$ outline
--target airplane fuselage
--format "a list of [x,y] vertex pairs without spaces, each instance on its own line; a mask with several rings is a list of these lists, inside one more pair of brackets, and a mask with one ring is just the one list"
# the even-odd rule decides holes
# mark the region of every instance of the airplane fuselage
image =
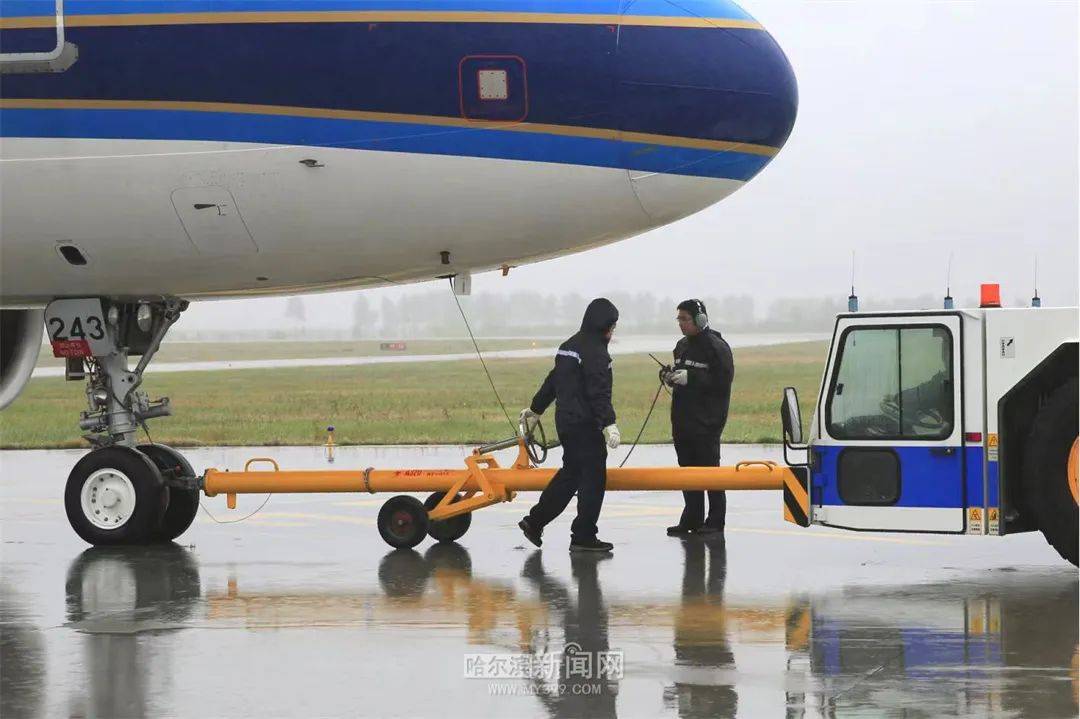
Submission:
[[[784,144],[796,115],[796,83],[783,53],[759,24],[729,1],[623,3],[619,0],[486,1],[286,0],[279,2],[70,1],[63,7],[64,39],[78,54],[65,70],[14,72],[0,64],[0,184],[0,305],[35,306],[63,296],[231,296],[370,286],[522,263],[616,241],[691,214],[725,197],[759,172]],[[5,58],[54,28],[53,2],[5,3],[1,24]]]

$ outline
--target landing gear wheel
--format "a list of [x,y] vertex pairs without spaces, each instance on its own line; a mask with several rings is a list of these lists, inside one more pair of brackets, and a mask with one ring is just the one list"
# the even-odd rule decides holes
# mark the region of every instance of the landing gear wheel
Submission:
[[[453,542],[462,537],[467,532],[471,525],[472,514],[471,512],[443,520],[429,520],[428,535],[439,542]],[[434,509],[442,499],[445,493],[437,492],[430,495],[423,504],[426,511]],[[458,494],[453,501],[459,501],[463,496]]]
[[421,542],[427,533],[429,524],[427,512],[422,503],[414,497],[406,495],[397,495],[386,501],[380,510],[377,522],[380,535],[391,546],[397,548],[413,548]]
[[65,491],[65,508],[71,526],[82,539],[93,545],[136,545],[149,543],[163,516],[168,495],[159,470],[147,456],[131,447],[115,446],[94,450],[82,458],[70,472]]
[[1071,485],[1075,482],[1076,468],[1069,463],[1075,462],[1080,404],[1078,397],[1078,380],[1074,378],[1055,390],[1037,414],[1026,442],[1024,454],[1024,479],[1027,504],[1033,509],[1038,526],[1048,542],[1067,560],[1078,565],[1078,532],[1080,525],[1077,500]]
[[[168,542],[178,537],[189,528],[199,510],[200,494],[198,489],[185,490],[177,487],[165,487],[168,496],[167,505],[159,527],[153,533],[152,541]],[[195,473],[191,466],[179,452],[169,446],[160,444],[143,444],[136,448],[142,452],[156,465],[163,477],[171,473],[175,476],[194,477]]]

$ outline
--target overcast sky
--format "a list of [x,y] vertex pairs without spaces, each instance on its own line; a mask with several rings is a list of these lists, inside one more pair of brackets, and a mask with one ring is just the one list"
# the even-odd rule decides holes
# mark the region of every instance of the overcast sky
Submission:
[[[768,168],[733,196],[693,217],[615,245],[516,269],[505,279],[494,273],[474,277],[473,292],[528,290],[595,295],[614,290],[649,289],[661,295],[686,296],[754,293],[763,309],[775,297],[846,295],[854,249],[861,296],[910,296],[943,291],[948,254],[953,252],[952,286],[956,297],[974,297],[979,282],[1001,282],[1004,301],[1030,296],[1035,255],[1039,264],[1039,288],[1047,305],[1078,304],[1078,3],[1071,0],[1017,2],[746,0],[741,4],[772,32],[793,63],[800,89],[799,116],[789,142]],[[281,318],[284,298],[194,304],[181,324],[186,328],[223,328],[254,317]],[[352,304],[351,292],[306,297],[309,325],[335,318],[334,308]],[[367,291],[370,300],[433,289],[433,284]]]

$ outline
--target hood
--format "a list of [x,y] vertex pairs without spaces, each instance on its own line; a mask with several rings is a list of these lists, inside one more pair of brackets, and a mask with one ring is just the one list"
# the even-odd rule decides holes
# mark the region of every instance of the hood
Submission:
[[616,323],[619,317],[619,312],[613,303],[605,298],[598,298],[591,301],[585,311],[581,325],[581,331],[592,334],[602,335]]

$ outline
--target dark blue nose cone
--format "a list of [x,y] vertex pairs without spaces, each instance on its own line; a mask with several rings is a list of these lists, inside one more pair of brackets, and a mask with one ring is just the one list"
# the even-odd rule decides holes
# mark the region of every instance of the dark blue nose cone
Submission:
[[626,150],[628,170],[668,172],[746,181],[763,168],[787,140],[796,119],[798,101],[796,80],[788,59],[770,33],[737,6],[724,0],[680,1],[677,5],[666,0],[645,0],[631,4],[623,14],[618,43],[619,111],[625,141],[632,146]]

